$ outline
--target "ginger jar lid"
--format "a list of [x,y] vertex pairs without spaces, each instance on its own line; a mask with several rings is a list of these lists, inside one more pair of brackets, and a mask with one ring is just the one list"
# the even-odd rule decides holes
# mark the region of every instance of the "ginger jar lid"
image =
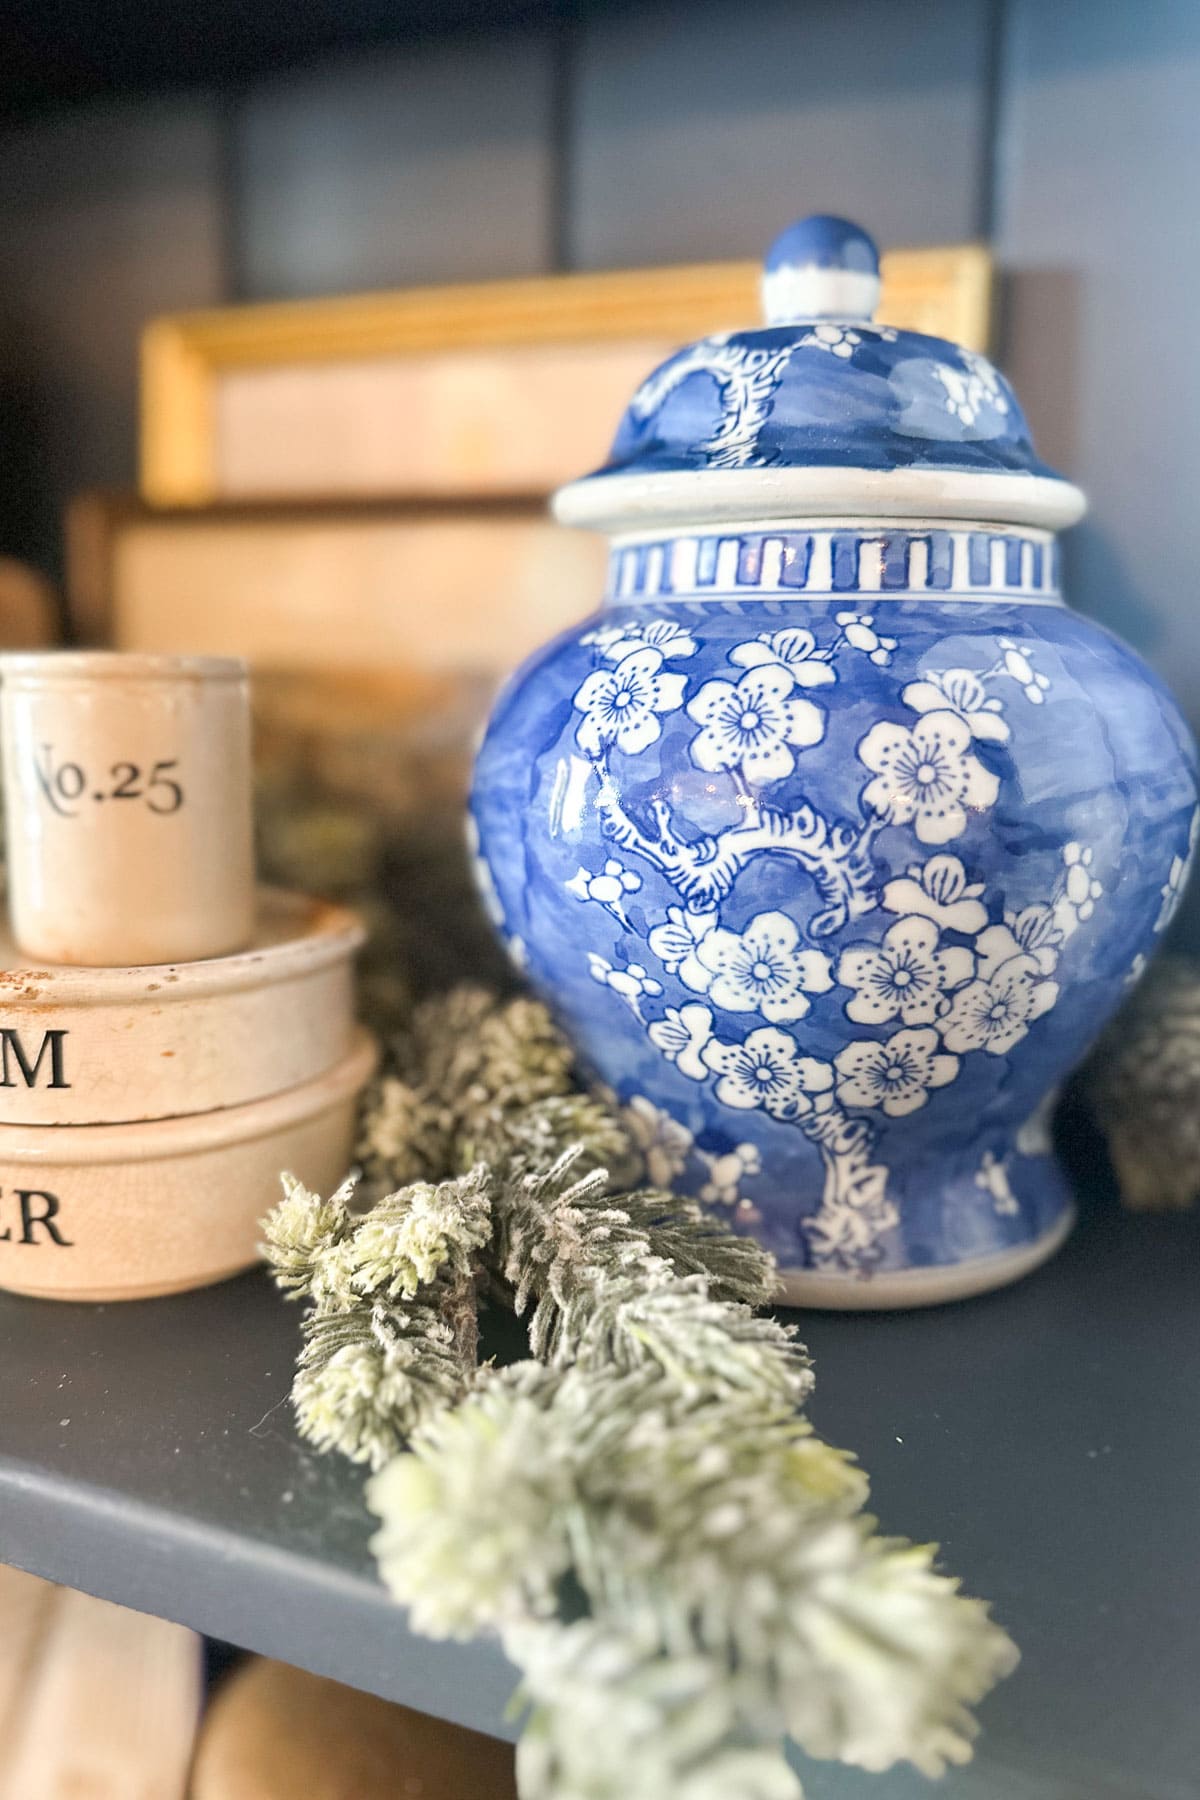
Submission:
[[792,225],[777,238],[766,257],[762,285],[766,325],[706,338],[676,353],[651,374],[629,402],[604,468],[559,490],[553,505],[562,523],[621,532],[703,521],[792,517],[956,518],[1057,528],[1074,523],[1085,510],[1082,492],[1038,460],[1020,404],[1008,382],[984,356],[942,339],[872,323],[880,289],[878,252],[870,236],[849,221],[817,214]]

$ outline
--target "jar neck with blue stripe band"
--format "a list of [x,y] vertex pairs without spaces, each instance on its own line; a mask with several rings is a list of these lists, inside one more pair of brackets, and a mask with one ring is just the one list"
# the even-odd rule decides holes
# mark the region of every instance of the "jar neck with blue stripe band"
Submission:
[[606,598],[607,603],[718,600],[767,597],[777,600],[869,595],[875,600],[1002,599],[1025,604],[1061,604],[1059,545],[1054,533],[1029,529],[915,522],[901,528],[891,521],[885,526],[834,524],[730,528],[712,532],[617,538],[611,551]]

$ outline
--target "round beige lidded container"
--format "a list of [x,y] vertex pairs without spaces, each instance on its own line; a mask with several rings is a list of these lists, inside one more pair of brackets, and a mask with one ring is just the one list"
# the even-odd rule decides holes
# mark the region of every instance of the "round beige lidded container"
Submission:
[[92,1302],[149,1298],[203,1286],[234,1274],[258,1261],[262,1219],[279,1195],[279,1173],[288,1169],[313,1190],[327,1194],[344,1179],[352,1157],[358,1095],[375,1067],[376,1051],[368,1032],[358,1031],[348,1056],[310,1082],[247,1105],[133,1125],[0,1126],[0,1286],[27,1295]]
[[26,956],[56,963],[127,966],[203,959],[241,950],[254,934],[254,911],[248,671],[241,659],[53,651],[0,656],[0,712],[13,936]]
[[348,1056],[354,1040],[353,959],[365,936],[357,917],[342,907],[265,887],[258,892],[256,928],[249,947],[235,955],[189,963],[119,968],[40,965],[20,956],[0,927],[0,1125],[55,1125],[124,1124],[189,1115],[242,1105],[311,1081]]

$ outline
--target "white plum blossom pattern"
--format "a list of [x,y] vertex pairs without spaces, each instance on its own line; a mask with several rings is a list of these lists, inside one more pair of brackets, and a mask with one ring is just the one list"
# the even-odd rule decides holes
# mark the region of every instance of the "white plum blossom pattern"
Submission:
[[1063,938],[1069,937],[1077,927],[1091,917],[1103,892],[1102,885],[1093,873],[1093,850],[1073,841],[1063,847],[1061,854],[1065,872],[1061,890],[1055,904],[1055,922]]
[[632,963],[623,968],[616,967],[609,959],[590,951],[587,957],[589,972],[594,980],[611,989],[627,1006],[639,1023],[645,1024],[641,1003],[643,997],[659,997],[663,991],[662,984],[648,973],[641,964]]
[[845,1106],[880,1108],[891,1117],[905,1116],[926,1105],[931,1090],[945,1086],[954,1080],[959,1070],[958,1057],[942,1052],[937,1032],[931,1028],[903,1029],[884,1041],[860,1040],[847,1046],[833,1058],[837,1076],[836,1098]]
[[863,340],[861,333],[847,325],[829,322],[816,325],[805,333],[799,340],[799,347],[823,350],[841,359],[850,359]]
[[989,691],[989,685],[1002,680],[1015,680],[1030,704],[1042,704],[1050,686],[1049,678],[1034,668],[1028,650],[1022,650],[1009,638],[996,640],[1003,655],[982,672],[958,666],[942,670],[927,670],[903,689],[902,702],[920,714],[951,709],[969,725],[973,737],[983,741],[1002,745],[1008,741],[1012,730],[1004,715],[1004,700]]
[[736,683],[718,679],[707,681],[687,706],[688,716],[702,727],[689,746],[692,759],[699,768],[709,772],[738,771],[748,785],[763,785],[790,777],[795,767],[795,748],[808,748],[822,740],[826,715],[807,699],[791,697],[797,681],[790,668],[772,660],[749,669]]
[[989,1150],[983,1152],[980,1164],[975,1176],[975,1185],[991,1196],[994,1211],[998,1217],[1019,1215],[1020,1208],[1008,1177],[1007,1162],[998,1157],[993,1151]]
[[667,1007],[663,1018],[648,1026],[648,1036],[667,1061],[674,1063],[679,1072],[692,1081],[703,1082],[708,1072],[701,1053],[711,1037],[713,1020],[710,1008],[700,1003],[689,1003],[680,1008]]
[[828,956],[817,950],[799,948],[799,928],[789,916],[779,911],[754,916],[741,933],[718,927],[703,935],[695,954],[707,977],[704,988],[714,1004],[730,1012],[759,1012],[772,1023],[798,1020],[810,1011],[809,995],[827,993],[833,985]]
[[893,824],[911,824],[920,842],[939,845],[963,834],[970,812],[984,812],[996,803],[1000,779],[971,755],[972,731],[957,713],[940,711],[923,714],[912,728],[884,720],[873,726],[858,745],[858,758],[876,777],[863,789],[863,803]]
[[1166,881],[1161,890],[1161,907],[1153,929],[1156,935],[1166,931],[1175,918],[1184,895],[1195,858],[1198,836],[1200,832],[1200,807],[1192,813],[1186,850],[1182,855],[1173,856]]
[[1001,963],[987,979],[977,978],[958,992],[940,1029],[947,1049],[959,1055],[981,1050],[992,1056],[1004,1056],[1027,1035],[1029,1026],[1057,1001],[1058,983],[1045,979],[1034,957],[1022,954]]
[[605,622],[582,634],[579,639],[580,645],[599,650],[603,653],[622,640],[625,634],[625,627],[623,623]]
[[575,694],[573,705],[585,715],[576,729],[576,741],[587,754],[596,755],[611,745],[627,755],[637,755],[659,740],[662,728],[660,714],[678,709],[683,703],[686,678],[678,673],[662,673],[663,655],[659,649],[647,647],[632,651],[611,669],[597,669],[587,676]]
[[948,1005],[947,993],[970,980],[976,965],[971,951],[958,945],[939,950],[939,930],[931,920],[915,915],[900,919],[888,929],[879,945],[857,944],[844,949],[837,967],[838,984],[857,990],[844,1009],[847,1017],[860,1024],[882,1025],[899,1017],[905,1025],[931,1024]]
[[949,710],[959,715],[974,738],[999,743],[1007,742],[1010,734],[1009,726],[1002,716],[1003,704],[998,698],[989,697],[983,679],[972,671],[960,667],[937,672],[927,672],[919,681],[907,685],[902,691],[901,698],[904,704],[921,714]]
[[711,972],[700,960],[697,953],[702,938],[716,925],[717,915],[715,911],[699,913],[677,906],[668,906],[667,920],[650,931],[648,939],[649,949],[662,963],[668,974],[677,975],[684,986],[695,992],[707,992],[711,981]]
[[634,1094],[621,1110],[623,1120],[644,1162],[649,1179],[656,1187],[669,1188],[685,1167],[693,1144],[692,1132],[645,1096]]
[[1006,912],[1003,924],[986,927],[976,938],[979,976],[988,981],[1002,964],[1023,954],[1033,958],[1041,975],[1048,976],[1055,971],[1064,937],[1052,907],[1043,903],[1035,903],[1018,913]]
[[[852,750],[868,776],[859,796],[859,819],[826,819],[803,797],[774,802],[768,790],[794,775],[805,750],[823,741],[829,722],[816,690],[833,700],[841,656],[859,655],[885,669],[899,644],[879,631],[872,613],[838,612],[832,639],[802,624],[737,640],[726,650],[730,676],[702,679],[665,666],[697,655],[698,637],[679,620],[632,617],[586,634],[597,664],[575,693],[577,755],[557,782],[551,816],[574,830],[594,803],[613,851],[598,869],[579,867],[567,889],[631,930],[627,902],[638,894],[634,920],[658,972],[592,951],[588,972],[630,1010],[659,1056],[733,1115],[759,1114],[756,1134],[790,1126],[812,1145],[825,1170],[821,1205],[799,1222],[813,1266],[866,1275],[883,1259],[900,1220],[879,1146],[888,1121],[916,1114],[952,1086],[968,1056],[1006,1057],[1058,999],[1057,971],[1066,944],[1103,898],[1091,845],[1067,843],[1050,894],[989,895],[966,859],[944,847],[996,804],[1015,723],[1005,712],[1011,682],[1038,705],[1050,684],[1013,640],[999,640],[999,660],[977,671],[963,666],[962,636],[933,647],[895,697],[909,719],[868,718]],[[693,1190],[746,1225],[760,1217],[742,1189],[762,1172],[762,1153],[750,1142],[702,1149],[687,1126],[636,1094],[624,1112],[654,1181],[666,1186],[686,1175]],[[787,856],[811,875],[824,910],[803,921],[768,901],[749,917],[735,896],[740,874],[766,857],[785,878]],[[635,757],[661,740],[668,714],[678,714],[669,755],[647,765],[646,799],[628,807],[608,766],[613,752]],[[709,821],[675,817],[676,740],[686,719],[685,754],[708,777]],[[1000,1150],[985,1152],[974,1179],[1001,1217],[1019,1207]],[[932,852],[885,879],[874,841],[887,827]],[[841,1013],[863,1032],[827,1059],[809,1051],[826,1044]],[[1031,1118],[1015,1146],[1018,1155],[1044,1154],[1044,1127]],[[1173,861],[1163,890],[1164,916],[1183,886],[1187,857]],[[740,1042],[729,1029],[729,1014],[746,1020]],[[671,891],[669,904],[655,906],[660,881]],[[826,935],[838,945],[832,958],[817,946]],[[685,991],[665,994],[662,975]]]
[[843,360],[852,358],[856,349],[866,340],[896,341],[897,333],[894,328],[873,326],[857,322],[852,326],[832,321],[824,321],[810,328],[798,340],[798,347],[822,350]]
[[880,902],[884,910],[899,914],[915,914],[930,919],[942,929],[973,936],[987,926],[988,912],[981,899],[984,883],[969,883],[963,862],[953,854],[938,854],[921,865],[911,867],[905,876],[896,878],[885,885]]
[[1049,677],[1034,669],[1028,653],[1021,650],[1011,639],[999,639],[998,646],[1005,653],[996,670],[1008,676],[1020,685],[1026,699],[1032,704],[1042,704],[1050,686]]
[[841,628],[841,641],[867,656],[871,662],[879,666],[888,666],[895,651],[898,647],[898,639],[882,635],[875,629],[874,615],[845,611],[836,614],[836,622]]
[[791,1122],[812,1111],[815,1104],[832,1089],[833,1075],[827,1064],[801,1054],[794,1039],[776,1027],[764,1027],[750,1033],[743,1043],[728,1043],[713,1038],[702,1053],[707,1067],[719,1075],[715,1093],[722,1104],[738,1110],[765,1109],[773,1118]]
[[814,634],[798,627],[777,632],[761,634],[755,639],[738,644],[729,653],[729,661],[746,669],[776,662],[789,670],[797,687],[811,687],[833,683],[837,679],[829,654],[818,651]]
[[678,621],[653,619],[645,622],[634,620],[623,624],[598,627],[580,639],[581,644],[599,648],[607,661],[619,662],[642,647],[655,647],[666,660],[679,660],[692,657],[697,653],[698,644],[694,636]]
[[969,426],[974,424],[978,415],[978,408],[971,393],[969,381],[962,373],[945,364],[935,364],[932,372],[941,383],[946,395],[945,408],[963,424]]
[[945,363],[933,363],[932,370],[944,389],[946,410],[965,427],[973,427],[981,416],[989,411],[1003,416],[1009,412],[1009,402],[1003,391],[997,372],[986,359],[972,352],[960,351],[964,369],[960,371]]
[[594,902],[602,906],[623,924],[628,922],[624,908],[624,896],[638,891],[642,886],[642,876],[637,872],[627,868],[616,859],[609,858],[599,873],[594,875],[581,865],[574,877],[565,884],[567,890],[581,900]]
[[699,1191],[699,1198],[703,1203],[738,1211],[744,1218],[748,1205],[741,1193],[743,1182],[759,1175],[762,1169],[761,1156],[756,1146],[743,1142],[730,1151],[718,1154],[698,1152],[707,1169],[707,1179]]

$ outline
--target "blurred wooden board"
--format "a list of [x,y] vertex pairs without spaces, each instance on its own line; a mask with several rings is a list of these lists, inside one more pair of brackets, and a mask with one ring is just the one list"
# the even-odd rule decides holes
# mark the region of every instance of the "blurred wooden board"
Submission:
[[22,1729],[23,1711],[36,1676],[38,1659],[47,1631],[57,1590],[53,1585],[14,1569],[0,1567],[0,1768]]
[[90,495],[74,503],[68,518],[68,607],[77,638],[128,650],[245,655],[254,665],[282,669],[408,671],[434,677],[482,675],[498,679],[531,651],[598,605],[604,584],[605,550],[599,539],[553,526],[540,500],[218,508],[158,511],[125,496]]
[[[713,332],[750,326],[760,320],[759,264],[738,262],[547,277],[214,310],[159,318],[146,327],[142,345],[142,494],[157,506],[198,506],[221,500],[543,492],[601,462],[629,395],[649,371],[682,343]],[[982,245],[894,251],[883,257],[880,320],[983,349],[990,329],[991,258]]]
[[272,1660],[255,1658],[224,1681],[206,1717],[197,1748],[189,1800],[403,1800],[517,1800],[511,1748],[507,1744]]
[[668,341],[638,338],[631,341],[451,350],[423,355],[381,355],[343,363],[290,364],[228,369],[212,389],[213,462],[218,496],[230,500],[283,496],[457,495],[466,492],[546,491],[602,463],[625,400],[673,346]]
[[58,606],[54,590],[47,580],[27,565],[11,558],[0,557],[0,649],[30,649],[47,647],[57,642],[60,634]]
[[188,1629],[0,1567],[0,1800],[184,1800],[202,1689],[201,1640]]

